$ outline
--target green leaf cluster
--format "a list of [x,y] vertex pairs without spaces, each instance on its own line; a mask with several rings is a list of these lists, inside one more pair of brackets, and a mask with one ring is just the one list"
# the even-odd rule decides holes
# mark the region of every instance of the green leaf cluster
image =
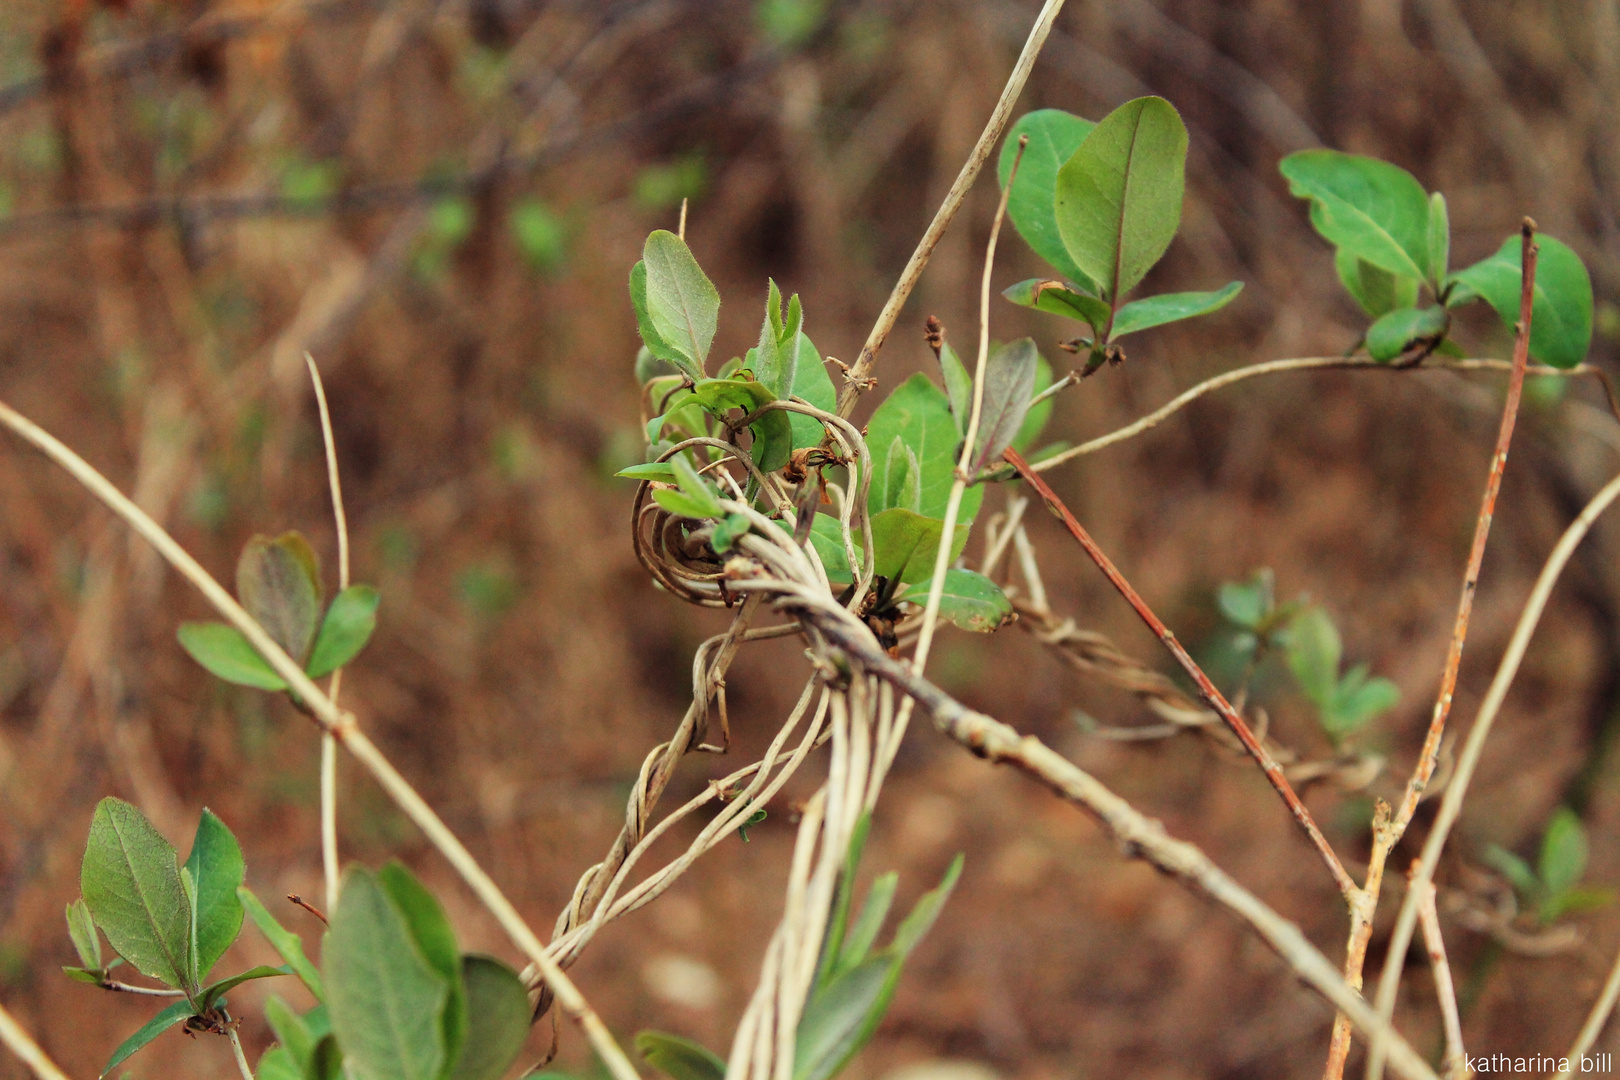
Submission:
[[[1180,227],[1188,133],[1174,107],[1159,97],[1142,97],[1126,103],[1095,124],[1057,109],[1043,109],[1025,115],[1010,128],[999,161],[1000,182],[1008,191],[1008,214],[1022,238],[1063,276],[1020,282],[1003,292],[1014,303],[1081,321],[1090,327],[1088,374],[1118,352],[1117,341],[1129,334],[1212,312],[1228,304],[1243,287],[1236,281],[1216,291],[1168,294],[1125,302],[1125,298],[1161,258]],[[1015,177],[1012,172],[1021,138],[1029,138]]]
[[[353,585],[340,592],[322,614],[323,594],[318,558],[306,540],[298,532],[288,532],[274,538],[257,534],[246,543],[237,565],[237,593],[243,607],[311,678],[319,678],[349,663],[365,646],[374,631],[380,594],[370,585]],[[287,691],[288,685],[235,627],[221,622],[190,622],[181,625],[176,634],[181,645],[201,666],[227,682],[270,691]]]
[[1529,907],[1542,927],[1549,926],[1563,916],[1605,907],[1614,901],[1614,889],[1603,887],[1581,887],[1589,855],[1587,836],[1578,815],[1569,807],[1561,807],[1552,817],[1543,835],[1535,868],[1517,854],[1492,844],[1484,852],[1485,861],[1507,878],[1523,904]]
[[1381,677],[1371,677],[1366,663],[1341,672],[1343,647],[1339,632],[1324,609],[1298,600],[1282,604],[1276,602],[1274,575],[1263,568],[1244,583],[1224,582],[1216,593],[1217,606],[1224,618],[1238,628],[1233,644],[1248,676],[1252,676],[1272,651],[1280,651],[1298,688],[1314,706],[1320,726],[1336,746],[1399,701],[1399,692],[1392,682]]
[[529,1003],[523,983],[513,970],[494,958],[460,953],[450,924],[436,898],[401,864],[393,861],[378,871],[353,866],[346,872],[323,955],[323,974],[331,1029],[342,1048],[346,1066],[358,1080],[497,1080],[520,1052],[529,1030]]
[[291,973],[289,968],[260,966],[211,983],[205,980],[239,933],[245,913],[238,895],[246,872],[243,857],[234,835],[216,815],[204,809],[187,859],[182,865],[175,850],[135,806],[114,798],[105,798],[94,812],[81,869],[81,899],[67,906],[68,931],[84,967],[65,969],[72,978],[106,985],[113,964],[104,963],[97,928],[120,957],[142,974],[180,993],[181,997],[117,1047],[103,1072],[103,1076],[170,1027],[195,1018],[212,1023],[222,1017],[226,993],[245,981]]
[[[1373,321],[1365,336],[1369,355],[1385,361],[1406,355],[1422,356],[1447,346],[1452,310],[1477,298],[1488,302],[1511,332],[1518,321],[1522,286],[1520,237],[1511,235],[1494,255],[1460,271],[1450,271],[1451,228],[1446,200],[1440,192],[1426,193],[1416,178],[1396,165],[1365,156],[1318,148],[1289,155],[1279,165],[1294,194],[1309,201],[1311,224],[1335,249],[1335,267],[1342,284]],[[1549,236],[1541,236],[1533,299],[1530,355],[1560,369],[1573,367],[1584,359],[1591,341],[1593,311],[1592,286],[1583,262],[1566,245]],[[1425,291],[1431,302],[1419,307],[1419,295]]]

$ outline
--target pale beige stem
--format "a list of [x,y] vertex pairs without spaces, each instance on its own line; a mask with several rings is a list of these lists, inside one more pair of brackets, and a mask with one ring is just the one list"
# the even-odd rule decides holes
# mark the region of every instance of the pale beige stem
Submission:
[[34,1074],[40,1080],[70,1080],[67,1076],[45,1053],[4,1007],[0,1005],[0,1039]]
[[1457,998],[1436,907],[1436,889],[1430,882],[1425,887],[1420,903],[1420,922],[1436,988],[1437,1000],[1441,1013],[1446,1046],[1442,1074],[1448,1080],[1466,1080],[1470,1073],[1467,1067]]
[[59,465],[152,545],[245,638],[308,708],[322,730],[335,736],[447,859],[519,948],[535,963],[567,1013],[580,1025],[616,1080],[637,1080],[637,1072],[606,1027],[499,888],[445,824],[357,726],[353,714],[340,710],[242,607],[198,562],[152,519],[89,464],[54,437],[0,401],[0,422]]
[[[335,910],[338,899],[340,868],[336,823],[337,750],[335,736],[323,731],[321,738],[320,789],[320,830],[327,911]],[[350,585],[349,540],[333,431],[322,379],[312,355],[307,350],[304,354],[316,398],[323,437],[338,549],[340,592]],[[342,672],[341,667],[333,671],[329,685],[329,696],[335,707],[339,697]]]
[[1559,1072],[1554,1080],[1567,1080],[1578,1067],[1578,1062],[1596,1042],[1620,998],[1620,955],[1617,956],[1601,993],[1577,1036],[1575,1042],[1565,1057],[1569,1067]]

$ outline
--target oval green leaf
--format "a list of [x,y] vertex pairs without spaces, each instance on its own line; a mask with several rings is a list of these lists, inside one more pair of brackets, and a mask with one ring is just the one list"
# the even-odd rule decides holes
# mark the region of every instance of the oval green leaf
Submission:
[[1278,164],[1294,195],[1311,200],[1311,224],[1330,242],[1391,273],[1420,280],[1428,277],[1430,201],[1421,184],[1409,173],[1395,165],[1373,158],[1323,148],[1292,153]]
[[115,1049],[100,1075],[106,1078],[112,1070],[155,1039],[162,1032],[188,1019],[193,1013],[191,1004],[182,998],[161,1011]]
[[725,1080],[726,1062],[704,1046],[692,1040],[658,1031],[646,1030],[635,1035],[636,1048],[648,1063],[674,1080]]
[[287,683],[271,669],[268,663],[235,627],[219,622],[183,623],[177,630],[177,639],[188,654],[213,675],[231,683],[269,691],[287,690]]
[[1235,281],[1215,291],[1170,293],[1146,298],[1125,304],[1116,313],[1110,340],[1116,340],[1126,335],[1159,326],[1211,313],[1224,307],[1241,292],[1244,283]]
[[[1563,243],[1542,233],[1535,240],[1540,245],[1535,276],[1530,344],[1530,356],[1544,363],[1567,370],[1584,361],[1592,339],[1593,293],[1590,278],[1580,257]],[[1510,332],[1517,323],[1522,285],[1520,236],[1511,236],[1494,255],[1452,276],[1473,293],[1484,298],[1496,311]]]
[[450,982],[423,957],[407,922],[371,870],[352,866],[344,876],[339,902],[333,916],[323,956],[332,1028],[356,1074],[364,1080],[437,1080],[446,1061],[443,1015],[451,993]]
[[1183,196],[1187,131],[1175,109],[1160,97],[1144,97],[1125,103],[1100,122],[1057,173],[1055,215],[1064,245],[1079,270],[1100,287],[1099,293],[1117,304],[1162,256],[1178,230]]
[[114,949],[140,972],[175,988],[193,989],[187,976],[191,968],[191,906],[181,881],[176,852],[135,806],[112,797],[102,799],[94,813],[81,871],[81,890],[86,906]]
[[1395,359],[1412,346],[1437,340],[1449,327],[1449,318],[1445,309],[1437,305],[1423,308],[1405,308],[1392,311],[1375,321],[1366,333],[1366,345],[1369,353],[1375,360],[1388,361]]
[[[897,436],[916,457],[919,469],[920,512],[925,516],[943,518],[952,485],[961,438],[946,395],[927,376],[917,373],[895,388],[873,414],[867,426],[867,445],[875,448],[869,502],[873,514],[886,509],[882,501],[888,488],[886,464],[882,457]],[[959,512],[961,523],[971,523],[983,499],[982,486],[967,488]]]
[[244,911],[236,892],[245,880],[245,863],[239,844],[229,828],[212,811],[204,808],[185,867],[190,872],[197,891],[197,922],[196,926],[197,968],[200,977],[206,977],[210,970],[236,938],[242,926]]
[[510,967],[495,958],[479,955],[467,955],[462,958],[462,975],[466,994],[468,1017],[468,1036],[448,1080],[499,1080],[524,1047],[530,1028],[531,1010],[526,989],[521,979]]
[[[1009,622],[1013,616],[1012,605],[1005,593],[991,580],[978,573],[963,569],[948,569],[945,575],[938,616],[961,629],[976,632],[992,632]],[[906,588],[900,599],[919,605],[927,604],[932,578]]]
[[312,548],[298,532],[288,532],[274,538],[254,535],[243,548],[237,567],[237,592],[243,607],[296,662],[302,663],[307,656],[318,625],[323,595],[317,561]]
[[360,584],[347,587],[336,596],[326,613],[307,665],[307,673],[313,678],[318,678],[348,664],[367,644],[375,629],[380,594],[373,586]]
[[1337,248],[1335,252],[1335,267],[1342,284],[1367,314],[1376,319],[1395,309],[1415,306],[1420,282],[1414,278],[1395,275],[1360,258],[1355,252],[1345,248]]
[[[667,345],[674,355],[665,359],[684,358],[694,370],[690,374],[701,375],[716,330],[720,296],[682,239],[667,230],[657,230],[650,234],[644,246],[645,280],[645,300],[648,320],[658,340]],[[647,347],[658,353],[651,341]]]
[[[875,560],[875,573],[889,579],[911,584],[932,576],[944,525],[943,520],[923,516],[906,509],[890,508],[874,515],[871,522]],[[963,524],[956,526],[948,561],[952,561],[959,556],[967,541],[969,526]]]
[[978,448],[969,467],[969,473],[974,476],[989,464],[995,462],[1018,434],[1029,409],[1040,357],[1032,339],[1026,337],[992,349],[986,360],[978,442]]
[[1059,109],[1042,109],[1025,114],[1007,131],[998,163],[998,182],[1005,190],[1017,154],[1020,136],[1030,136],[1008,199],[1007,215],[1027,244],[1058,271],[1089,291],[1096,292],[1097,285],[1077,266],[1064,245],[1055,214],[1055,191],[1058,171],[1073,155],[1097,124]]

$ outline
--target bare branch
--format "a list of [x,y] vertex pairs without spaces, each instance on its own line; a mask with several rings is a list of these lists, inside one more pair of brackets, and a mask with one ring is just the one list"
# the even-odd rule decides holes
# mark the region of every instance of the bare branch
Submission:
[[4,1007],[0,1005],[0,1039],[34,1074],[40,1080],[70,1080],[67,1076],[45,1053]]

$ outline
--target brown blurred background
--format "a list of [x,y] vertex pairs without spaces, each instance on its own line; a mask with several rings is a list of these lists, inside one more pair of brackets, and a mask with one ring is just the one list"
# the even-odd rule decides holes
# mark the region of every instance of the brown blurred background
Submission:
[[[311,348],[328,378],[358,579],[382,588],[381,628],[343,686],[366,727],[542,930],[612,840],[641,757],[680,721],[695,644],[725,623],[653,590],[627,541],[631,485],[611,475],[640,454],[627,274],[645,236],[691,198],[688,239],[724,297],[717,357],[753,342],[767,275],[804,296],[808,330],[823,353],[853,359],[893,279],[981,128],[1035,14],[1029,0],[10,0],[0,17],[0,396],[83,452],[223,578],[250,533],[303,529],[336,575],[317,420],[300,356]],[[1148,289],[1248,287],[1222,314],[1142,336],[1127,361],[1063,395],[1049,433],[1077,441],[1125,423],[1201,379],[1250,361],[1343,351],[1364,326],[1275,162],[1318,143],[1389,158],[1450,198],[1455,266],[1489,255],[1527,212],[1588,260],[1600,307],[1592,361],[1612,368],[1620,349],[1620,6],[1612,0],[1070,0],[1021,101],[1093,117],[1145,92],[1169,97],[1193,132],[1183,229]],[[206,803],[237,831],[259,894],[319,893],[315,732],[282,700],[212,681],[179,651],[173,630],[205,605],[57,470],[8,437],[0,448],[0,997],[74,1076],[89,1077],[153,1007],[67,981],[64,924],[93,803],[107,793],[134,800],[182,848]],[[1087,818],[919,729],[912,731],[879,814],[866,869],[899,869],[904,904],[965,850],[967,872],[853,1080],[928,1061],[966,1062],[1002,1078],[1310,1076],[1320,1070],[1331,1014],[1235,919],[1117,853]],[[1353,659],[1398,682],[1404,701],[1356,742],[1394,765],[1365,791],[1313,786],[1307,800],[1351,861],[1365,858],[1370,795],[1392,795],[1409,769],[1441,665],[1503,385],[1499,375],[1335,373],[1273,377],[1220,391],[1143,437],[1048,475],[1178,633],[1207,651],[1219,632],[1213,589],[1269,565],[1285,598],[1306,592],[1335,615]],[[1073,713],[1137,724],[1140,705],[1082,678],[1015,626],[987,639],[947,633],[931,670],[966,700],[1052,742],[1234,872],[1339,961],[1346,921],[1333,888],[1257,772],[1195,736],[1128,745],[1085,736]],[[1479,854],[1492,841],[1529,856],[1554,809],[1574,805],[1592,836],[1591,882],[1620,881],[1620,795],[1607,751],[1620,718],[1620,532],[1604,524],[1582,549],[1532,647],[1441,873],[1451,895],[1497,895]],[[726,1047],[778,912],[795,800],[813,789],[811,767],[749,837],[721,845],[660,902],[602,933],[576,969],[584,991],[621,1036],[655,1025]],[[1454,715],[1469,722],[1531,581],[1559,530],[1615,467],[1620,430],[1588,381],[1533,388],[1505,485]],[[1470,1053],[1563,1053],[1620,942],[1620,910],[1570,919],[1580,938],[1549,956],[1526,955],[1447,918]],[[984,180],[941,245],[877,367],[886,387],[924,366],[923,316],[971,340],[978,266],[996,195]],[[346,859],[407,858],[446,900],[464,943],[519,959],[449,871],[375,787],[344,763],[340,827]],[[747,648],[729,680],[735,757],[688,759],[665,802],[682,800],[765,744],[802,682],[795,646]],[[1048,519],[1030,515],[1057,608],[1160,668],[1156,645]],[[225,1040],[168,1035],[129,1063],[128,1076],[231,1076]],[[1301,700],[1278,678],[1262,696],[1278,739],[1312,758],[1331,753]],[[1428,972],[1410,964],[1401,1022],[1425,1053],[1440,1045]],[[996,302],[996,335],[1034,334],[1050,358],[1070,326]],[[996,287],[1042,272],[1027,247],[1004,241]],[[1471,317],[1463,334],[1476,355],[1507,356],[1495,318]],[[269,1042],[254,992],[240,994],[250,1059]],[[226,965],[271,958],[250,928]],[[565,1029],[562,1066],[590,1070],[582,1039]],[[316,927],[288,905],[277,914],[314,940]]]

